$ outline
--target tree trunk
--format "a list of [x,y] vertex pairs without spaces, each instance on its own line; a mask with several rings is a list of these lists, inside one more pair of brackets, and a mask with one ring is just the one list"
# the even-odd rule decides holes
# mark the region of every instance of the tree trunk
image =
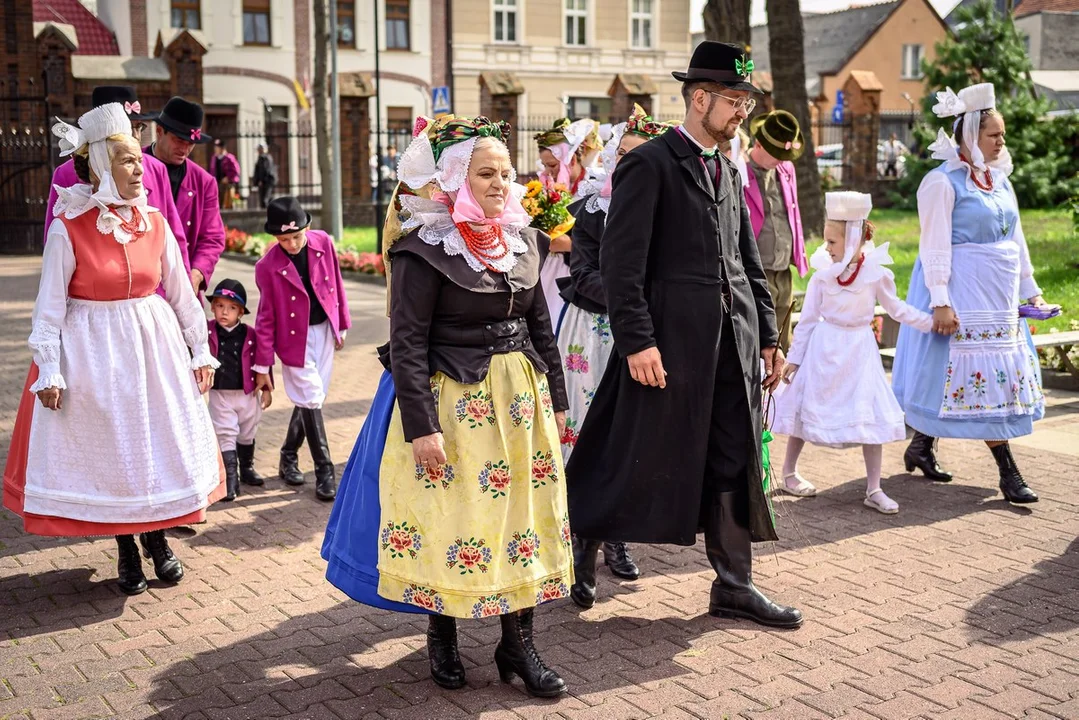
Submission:
[[702,13],[704,22],[706,39],[716,41],[733,43],[748,47],[751,41],[750,20],[751,0],[708,0]]
[[824,217],[823,196],[815,152],[804,61],[804,28],[798,0],[766,0],[769,34],[769,53],[773,84],[773,100],[775,108],[789,111],[797,118],[804,137],[804,152],[796,163],[798,192],[803,228],[805,232],[820,235],[823,231]]
[[314,75],[312,85],[312,90],[314,97],[314,113],[316,121],[316,138],[321,187],[322,205],[321,223],[323,228],[336,228],[336,215],[339,209],[336,205],[333,190],[333,181],[334,173],[331,130],[332,124],[329,90],[330,13],[329,0],[312,0],[314,35],[313,57],[314,61]]

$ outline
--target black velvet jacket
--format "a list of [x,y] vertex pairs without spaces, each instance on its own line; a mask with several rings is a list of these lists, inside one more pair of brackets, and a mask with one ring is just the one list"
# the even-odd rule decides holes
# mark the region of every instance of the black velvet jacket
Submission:
[[492,355],[522,351],[539,373],[546,374],[555,412],[569,409],[561,363],[545,298],[539,284],[539,270],[550,243],[545,233],[527,228],[521,234],[529,247],[510,273],[474,272],[461,257],[449,257],[441,246],[427,245],[414,230],[390,248],[392,280],[391,284],[390,343],[380,349],[383,364],[392,372],[406,441],[442,431],[429,379],[439,370],[463,385],[477,383],[486,378]]
[[572,248],[570,255],[570,277],[558,279],[560,295],[565,301],[589,313],[607,313],[607,303],[600,273],[599,257],[600,253],[600,244],[606,220],[606,213],[600,211],[588,212],[585,208],[589,198],[582,198],[569,206],[569,212],[576,220],[571,232]]

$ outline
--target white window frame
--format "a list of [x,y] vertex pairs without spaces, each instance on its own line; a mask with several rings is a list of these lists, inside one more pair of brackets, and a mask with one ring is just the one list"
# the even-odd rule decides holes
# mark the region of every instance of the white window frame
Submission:
[[[589,12],[589,0],[560,0],[562,4],[562,24],[563,46],[571,48],[585,48],[589,46],[590,25]],[[571,42],[567,34],[566,20],[572,17],[579,20],[583,18],[584,38],[579,38],[580,42]],[[566,7],[567,3],[580,4],[584,4],[584,10],[576,7],[572,9]],[[580,22],[574,24],[580,28]]]
[[[901,69],[901,78],[905,80],[920,80],[923,76],[921,68],[921,62],[924,58],[924,46],[918,42],[913,44],[905,44],[902,46]],[[917,48],[917,55],[916,62],[912,57],[915,48]]]
[[[496,44],[517,45],[521,44],[523,20],[523,0],[491,0],[491,17],[492,27],[491,42]],[[503,39],[498,39],[497,32],[499,26],[498,19],[499,12],[503,14],[502,30],[508,30],[510,26],[504,22],[506,15],[513,13],[513,23],[514,39],[510,40],[505,38],[505,32]]]
[[[628,39],[629,47],[634,50],[649,51],[655,50],[657,45],[658,11],[659,0],[628,0],[629,16],[629,35]],[[646,45],[641,45],[634,42],[634,22],[642,22],[646,20],[649,22],[649,37],[650,43]],[[651,10],[647,13],[635,11],[634,4],[648,1],[651,5]]]

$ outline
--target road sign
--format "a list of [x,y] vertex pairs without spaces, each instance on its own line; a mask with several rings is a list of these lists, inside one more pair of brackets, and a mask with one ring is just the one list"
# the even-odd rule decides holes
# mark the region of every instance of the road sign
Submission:
[[838,124],[842,124],[844,121],[844,113],[842,105],[838,105],[833,108],[832,115],[832,119],[833,123]]
[[432,89],[432,108],[433,114],[437,116],[450,113],[451,109],[450,91],[448,86],[437,86]]
[[838,106],[842,106],[844,103],[845,95],[843,90],[836,90],[836,100],[835,104]]

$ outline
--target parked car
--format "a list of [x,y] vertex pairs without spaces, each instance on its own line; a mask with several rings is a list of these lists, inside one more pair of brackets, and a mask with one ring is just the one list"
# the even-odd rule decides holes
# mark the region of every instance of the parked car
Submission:
[[[822,175],[826,173],[837,183],[841,184],[843,180],[844,159],[843,154],[843,144],[826,144],[816,148],[816,153],[818,167]],[[887,167],[886,156],[884,142],[880,141],[877,147],[877,167],[878,175],[883,177]],[[898,177],[903,177],[905,173],[905,165],[906,155],[910,152],[903,146],[896,162]]]

